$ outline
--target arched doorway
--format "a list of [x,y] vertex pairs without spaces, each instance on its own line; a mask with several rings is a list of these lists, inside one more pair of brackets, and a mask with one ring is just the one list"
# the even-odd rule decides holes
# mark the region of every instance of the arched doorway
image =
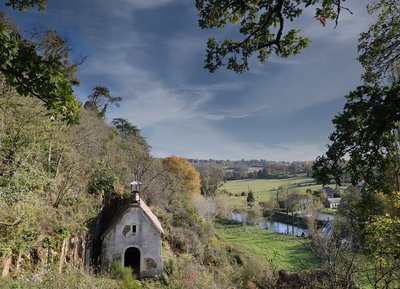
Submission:
[[124,266],[127,267],[131,267],[135,276],[138,277],[140,276],[140,252],[138,248],[134,247],[130,247],[126,249],[124,256]]

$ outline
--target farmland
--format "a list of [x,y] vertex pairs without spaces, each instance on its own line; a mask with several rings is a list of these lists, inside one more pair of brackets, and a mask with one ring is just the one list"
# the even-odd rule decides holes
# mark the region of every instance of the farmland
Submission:
[[276,192],[280,186],[286,187],[290,187],[296,189],[301,193],[305,194],[307,189],[318,190],[322,188],[322,184],[317,184],[313,178],[301,177],[292,177],[294,178],[276,179],[250,179],[229,181],[224,184],[221,189],[227,191],[232,194],[232,200],[235,205],[238,206],[246,205],[246,196],[241,196],[241,193],[245,191],[246,195],[248,191],[252,191],[257,202],[272,200],[275,196]]

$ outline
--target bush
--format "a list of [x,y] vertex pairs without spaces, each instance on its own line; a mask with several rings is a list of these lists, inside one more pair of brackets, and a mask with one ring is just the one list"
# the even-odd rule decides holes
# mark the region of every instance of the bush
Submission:
[[[242,278],[243,283],[250,285],[254,285],[258,286],[252,288],[276,288],[276,284],[278,277],[276,270],[270,265],[272,264],[267,264],[259,259],[255,257],[249,256],[245,261],[243,265]],[[253,286],[247,286],[251,288]]]
[[106,289],[129,288],[141,288],[139,287],[120,287],[117,281],[111,279],[106,276],[94,276],[82,272],[78,269],[71,266],[67,266],[63,273],[59,273],[57,268],[49,268],[44,274],[36,273],[27,273],[18,275],[18,277],[14,279],[10,278],[0,278],[0,288],[27,289],[38,289],[36,288],[45,289],[78,289],[82,288],[89,289]]
[[106,193],[110,193],[115,191],[115,187],[118,187],[118,178],[112,168],[102,161],[97,163],[95,169],[92,174],[91,178],[89,181],[87,190],[89,194],[103,195]]
[[250,191],[247,196],[247,203],[253,203],[255,200],[254,195],[252,191]]
[[113,277],[118,280],[118,281],[120,288],[125,289],[140,289],[141,287],[139,283],[133,278],[133,273],[131,268],[129,267],[124,267],[120,261],[114,261],[111,266],[111,269]]

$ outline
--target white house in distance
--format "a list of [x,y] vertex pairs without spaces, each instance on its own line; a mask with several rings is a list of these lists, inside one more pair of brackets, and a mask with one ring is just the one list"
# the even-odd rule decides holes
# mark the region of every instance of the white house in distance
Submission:
[[331,208],[337,208],[340,204],[341,198],[328,198],[327,203],[328,207]]
[[102,233],[101,263],[103,268],[108,268],[113,261],[120,261],[124,266],[133,268],[133,274],[139,277],[146,277],[159,275],[163,275],[163,266],[161,252],[161,237],[164,232],[160,222],[147,205],[143,201],[140,197],[139,192],[141,183],[136,181],[131,183],[132,198],[126,206],[116,213],[112,220]]

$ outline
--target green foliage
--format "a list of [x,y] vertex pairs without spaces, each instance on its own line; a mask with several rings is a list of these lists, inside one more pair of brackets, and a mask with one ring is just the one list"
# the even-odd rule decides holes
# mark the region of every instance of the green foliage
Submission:
[[45,61],[51,58],[56,58],[62,64],[61,71],[66,79],[68,80],[71,85],[79,85],[80,81],[75,75],[78,69],[79,64],[83,63],[83,59],[78,62],[71,62],[70,56],[71,50],[68,45],[68,41],[60,36],[55,30],[47,29],[42,32],[37,32],[33,33],[32,38],[32,43],[35,47],[37,53],[42,56]]
[[0,242],[0,256],[10,256],[12,253],[12,249],[10,245],[4,242]]
[[276,234],[255,226],[243,226],[243,224],[237,223],[227,224],[220,222],[216,224],[216,228],[224,242],[233,246],[238,250],[238,254],[245,256],[256,256],[265,262],[269,263],[279,269],[283,268],[294,271],[298,271],[307,268],[311,269],[318,267],[319,261],[311,251],[307,240],[300,239],[294,236]]
[[115,279],[120,280],[118,281],[119,285],[119,288],[124,289],[140,289],[141,287],[139,283],[133,278],[133,273],[131,268],[129,267],[124,267],[120,261],[114,261],[111,266],[112,274]]
[[243,266],[243,270],[242,270],[239,278],[236,282],[240,281],[245,284],[245,288],[259,288],[272,289],[277,288],[276,284],[278,276],[276,269],[270,262],[266,262],[259,258],[254,256],[249,256],[246,258],[242,258],[244,259]]
[[117,130],[119,133],[124,139],[126,143],[126,149],[129,150],[134,150],[137,152],[141,149],[147,152],[149,150],[149,146],[146,142],[145,138],[140,134],[140,130],[136,126],[132,124],[127,120],[123,118],[114,118],[111,123]]
[[13,9],[17,9],[21,11],[23,10],[27,10],[29,8],[37,6],[40,11],[44,11],[46,8],[47,0],[8,0],[6,3],[7,6],[11,6]]
[[118,178],[113,169],[109,165],[102,161],[97,163],[91,178],[88,184],[88,192],[92,194],[103,195],[106,193],[111,193],[115,191],[115,188],[118,182]]
[[399,103],[400,93],[400,83],[389,87],[373,87],[364,85],[346,96],[347,102],[342,112],[334,118],[335,130],[329,137],[332,143],[328,147],[326,154],[318,158],[313,167],[317,179],[324,183],[329,183],[332,179],[338,184],[342,183],[344,177],[348,175],[353,185],[363,181],[367,190],[372,191],[381,191],[389,193],[400,189],[400,184],[399,180],[400,170],[398,154],[399,154],[399,127],[398,116],[400,109]]
[[85,273],[72,266],[68,266],[65,271],[60,274],[56,268],[49,268],[40,276],[36,275],[32,275],[27,272],[22,274],[17,278],[0,278],[0,288],[19,289],[79,289],[83,288],[92,289],[120,289],[119,285],[117,281],[112,279],[108,276],[96,276]]
[[391,217],[388,213],[386,216],[377,216],[368,221],[366,229],[367,237],[366,243],[367,247],[374,255],[374,257],[380,259],[377,261],[383,264],[388,264],[392,260],[397,260],[400,255],[400,249],[399,245],[400,235],[400,221],[399,217],[395,216]]
[[[387,213],[383,215],[371,217],[366,224],[365,230],[366,236],[365,243],[367,251],[372,258],[374,268],[368,275],[369,282],[376,288],[397,288],[400,284],[400,234],[400,217]],[[393,203],[395,208],[400,208],[400,194],[398,191],[389,202]]]
[[113,104],[117,106],[118,108],[120,101],[123,99],[120,97],[116,97],[112,96],[108,88],[104,86],[97,86],[93,88],[92,93],[88,96],[88,100],[84,105],[84,107],[93,111],[98,114],[99,117],[104,118],[109,105]]
[[55,232],[57,236],[61,239],[65,239],[69,237],[70,237],[71,234],[70,233],[68,229],[64,227],[60,226],[59,226],[55,228]]
[[47,237],[43,242],[43,244],[42,242],[44,248],[52,248],[54,246],[55,242],[53,237],[51,236]]
[[368,31],[361,34],[358,47],[360,55],[359,60],[365,69],[364,78],[367,82],[380,82],[385,79],[391,82],[399,81],[400,69],[400,62],[399,58],[400,52],[400,3],[396,0],[378,0],[371,2],[368,6],[369,13],[379,13],[376,22],[371,25]]
[[[331,134],[330,139],[332,143],[328,148],[327,154],[319,158],[313,167],[317,178],[326,183],[333,179],[339,183],[348,176],[353,184],[363,181],[367,191],[381,191],[388,193],[400,190],[400,184],[399,177],[400,173],[399,156],[399,110],[400,87],[398,75],[400,44],[400,7],[399,2],[390,0],[386,1],[380,0],[369,4],[368,9],[370,13],[379,13],[377,20],[366,33],[362,33],[360,38],[359,49],[360,54],[359,59],[365,69],[364,80],[368,83],[347,94],[347,102],[343,111],[332,121],[335,125],[335,132]],[[386,86],[380,86],[385,82],[390,84]]]
[[[359,60],[365,69],[364,78],[365,84],[349,94],[343,112],[334,118],[335,130],[330,136],[331,143],[326,154],[318,158],[313,167],[317,178],[326,184],[333,180],[338,184],[348,179],[354,184],[363,183],[362,192],[353,189],[343,197],[338,212],[340,217],[335,221],[339,230],[334,230],[343,238],[351,240],[354,248],[363,248],[372,265],[367,274],[368,279],[373,288],[398,288],[400,269],[398,248],[399,240],[399,214],[398,193],[400,189],[400,151],[399,140],[400,85],[399,80],[400,26],[400,2],[395,0],[377,0],[368,5],[369,13],[378,13],[376,22],[372,24],[367,32],[361,34],[359,41]],[[344,259],[344,254],[337,254]]]
[[[14,86],[21,95],[37,97],[42,100],[50,111],[53,118],[58,114],[62,115],[63,119],[69,123],[76,123],[78,120],[78,104],[72,93],[73,92],[70,84],[78,84],[79,80],[75,76],[77,69],[77,64],[70,64],[69,57],[70,50],[65,42],[55,31],[47,30],[44,35],[34,34],[31,40],[24,39],[19,33],[11,21],[3,19],[0,29],[0,59],[2,64],[0,70],[5,76],[9,84]],[[23,10],[37,6],[39,10],[45,11],[47,0],[10,0],[5,3],[14,9]]]
[[246,200],[248,204],[251,203],[253,203],[255,200],[254,195],[252,191],[249,191],[247,195],[247,196]]
[[[14,24],[2,14],[0,24],[0,72],[6,77],[7,83],[13,86],[20,95],[35,97],[43,101],[52,118],[55,119],[57,115],[61,115],[63,120],[71,124],[78,122],[78,112],[79,106],[77,101],[73,95],[71,84],[79,84],[79,80],[75,75],[77,68],[77,63],[71,64],[69,58],[70,51],[65,40],[60,37],[55,31],[47,30],[42,36],[39,32],[34,34],[31,40],[24,39],[18,31]],[[47,0],[8,0],[5,4],[21,11],[38,6],[38,10],[43,11],[46,9]]]
[[340,2],[332,0],[299,0],[291,1],[277,0],[273,1],[267,0],[256,1],[250,0],[243,1],[221,0],[195,0],[199,18],[199,26],[203,29],[209,29],[214,28],[221,29],[229,25],[239,25],[240,40],[228,37],[222,41],[218,41],[214,38],[209,38],[207,45],[205,68],[214,73],[220,66],[225,66],[229,69],[240,73],[249,69],[249,57],[258,52],[258,60],[264,64],[272,54],[284,58],[297,54],[309,45],[310,40],[300,35],[300,31],[296,29],[285,30],[284,27],[286,22],[293,22],[302,15],[304,9],[311,9],[315,6],[315,18],[324,26],[328,20],[337,20],[342,7]]
[[262,216],[268,218],[272,217],[273,213],[278,209],[278,204],[276,201],[272,201],[273,200],[269,201],[264,201],[259,203],[260,207],[261,205],[262,212]]
[[7,83],[15,87],[18,93],[24,96],[32,96],[42,100],[52,116],[56,118],[56,114],[60,114],[65,121],[72,124],[78,122],[78,103],[73,95],[73,91],[68,79],[65,77],[64,68],[59,55],[51,55],[47,57],[38,54],[34,44],[22,38],[19,33],[7,31],[3,26],[0,30],[0,70],[6,78]]
[[47,138],[50,129],[49,120],[43,112],[43,108],[39,105],[37,100],[23,98],[19,96],[5,83],[4,78],[0,77],[0,92],[2,97],[2,101],[0,105],[0,116],[2,120],[2,127],[0,134],[2,141],[0,148],[0,157],[2,164],[0,171],[3,177],[0,180],[1,199],[9,203],[14,202],[22,198],[31,191],[42,192],[46,186],[50,187],[52,184],[49,182],[47,173],[40,161],[42,154],[45,149],[45,139]]
[[[123,170],[134,157],[140,158],[145,162],[145,152],[140,154],[130,150],[126,157],[120,143],[126,143],[118,133],[109,138],[113,129],[109,127],[99,118],[89,111],[81,109],[81,124],[69,126],[62,122],[50,120],[42,103],[38,99],[22,97],[0,75],[0,118],[1,122],[0,133],[1,144],[0,151],[0,243],[9,246],[8,252],[13,255],[24,254],[24,263],[20,266],[33,271],[39,266],[37,259],[43,257],[43,248],[48,248],[59,254],[61,240],[79,237],[84,239],[89,229],[88,224],[98,215],[103,199],[96,194],[112,185],[112,193],[123,191],[116,180],[120,178],[126,179],[132,170]],[[87,194],[88,184],[91,180],[91,187],[97,190],[91,194]],[[98,178],[92,179],[93,167],[97,168]],[[140,162],[137,167],[144,165]]]
[[224,173],[223,169],[219,166],[212,164],[205,164],[203,163],[196,166],[196,170],[200,173],[201,185],[201,191],[202,195],[207,196],[214,196],[218,188],[222,186],[224,179]]
[[112,125],[116,127],[121,134],[125,136],[137,136],[140,134],[140,130],[134,125],[133,125],[123,118],[114,118],[112,121]]

